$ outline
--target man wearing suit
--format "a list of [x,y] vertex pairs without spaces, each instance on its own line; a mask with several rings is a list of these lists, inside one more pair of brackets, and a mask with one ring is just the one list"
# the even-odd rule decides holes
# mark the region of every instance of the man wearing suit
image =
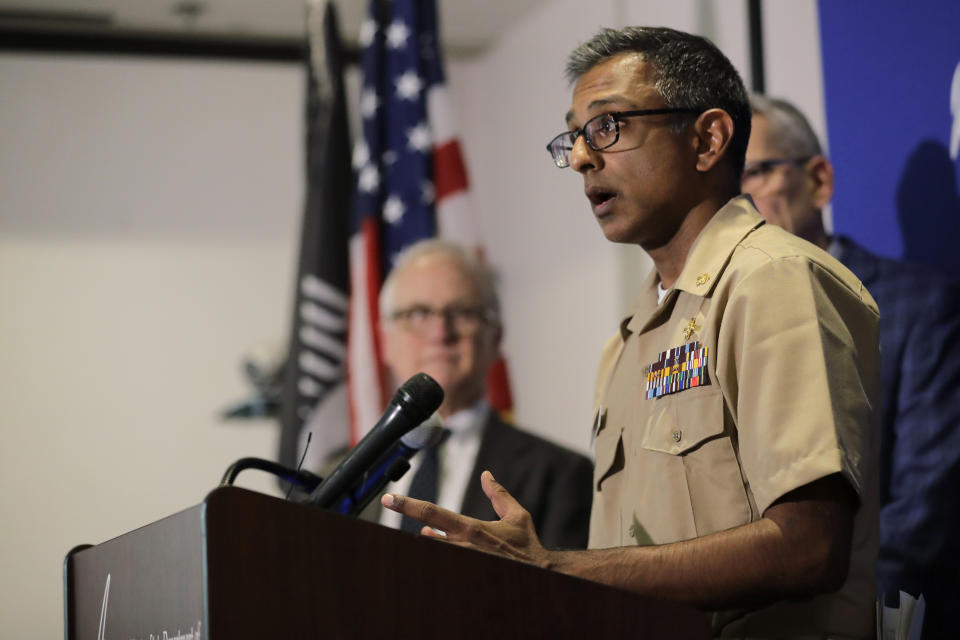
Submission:
[[[408,248],[398,258],[380,293],[383,357],[395,382],[421,371],[433,376],[446,392],[439,413],[450,433],[436,452],[423,451],[412,460],[412,470],[386,490],[404,492],[422,485],[423,476],[433,476],[436,495],[426,494],[448,508],[477,518],[490,519],[497,517],[479,484],[481,471],[490,470],[529,507],[538,532],[547,545],[556,548],[582,548],[586,546],[591,499],[592,463],[585,457],[506,423],[485,402],[487,371],[497,355],[502,334],[498,301],[491,272],[467,250],[440,240],[426,240]],[[379,516],[381,523],[419,532],[422,525],[412,520],[402,521],[400,515],[385,509]]]
[[877,567],[878,587],[887,605],[896,605],[900,589],[914,596],[923,593],[927,602],[924,638],[950,637],[949,604],[960,602],[960,525],[956,495],[960,489],[960,290],[927,268],[877,257],[847,238],[827,235],[820,213],[833,194],[833,170],[807,120],[795,107],[782,100],[752,96],[753,119],[742,184],[744,192],[752,195],[761,214],[771,223],[784,228],[830,252],[859,277],[877,301],[880,312],[881,372],[883,386],[880,473],[880,542]]

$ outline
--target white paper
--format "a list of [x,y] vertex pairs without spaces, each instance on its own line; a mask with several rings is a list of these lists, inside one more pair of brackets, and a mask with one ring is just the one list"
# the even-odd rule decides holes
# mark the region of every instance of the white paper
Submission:
[[921,635],[925,606],[925,601],[922,595],[918,599],[900,590],[900,607],[891,607],[885,606],[878,602],[878,625],[877,634],[878,640],[921,640]]

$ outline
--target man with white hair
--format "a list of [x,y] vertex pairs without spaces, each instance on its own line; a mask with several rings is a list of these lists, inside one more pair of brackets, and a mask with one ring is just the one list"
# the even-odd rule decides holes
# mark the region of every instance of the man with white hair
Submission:
[[846,237],[827,234],[821,212],[834,193],[833,166],[824,155],[816,135],[801,112],[784,100],[752,95],[752,129],[742,181],[743,191],[753,196],[759,211],[769,221],[827,250],[854,273],[873,294],[880,311],[881,374],[883,387],[880,471],[880,530],[877,572],[879,593],[889,607],[898,605],[900,590],[915,596],[924,594],[927,604],[924,638],[949,637],[948,604],[960,602],[960,510],[955,506],[960,483],[960,291],[928,268],[878,257]]
[[[442,444],[413,458],[411,471],[386,490],[417,494],[463,514],[488,520],[496,515],[477,481],[482,471],[491,469],[511,491],[525,500],[543,542],[552,548],[582,548],[586,546],[591,499],[592,464],[587,458],[506,423],[485,401],[487,371],[497,356],[502,335],[499,302],[492,273],[469,250],[442,240],[425,240],[401,252],[380,293],[382,354],[395,384],[421,371],[435,378],[446,393],[439,412],[450,434]],[[379,516],[381,523],[417,532],[422,525],[385,509]]]

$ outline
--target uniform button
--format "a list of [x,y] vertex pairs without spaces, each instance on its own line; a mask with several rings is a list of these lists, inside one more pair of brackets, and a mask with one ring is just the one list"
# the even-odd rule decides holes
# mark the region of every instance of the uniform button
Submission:
[[680,442],[682,435],[680,430],[679,430],[672,432],[672,436],[675,442]]

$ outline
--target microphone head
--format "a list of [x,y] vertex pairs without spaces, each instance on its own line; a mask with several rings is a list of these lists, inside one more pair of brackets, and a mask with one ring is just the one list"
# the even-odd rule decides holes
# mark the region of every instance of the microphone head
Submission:
[[425,421],[419,426],[410,431],[401,438],[402,444],[411,449],[417,450],[433,446],[437,444],[442,440],[445,429],[438,414],[434,413]]
[[397,391],[393,398],[393,402],[417,413],[411,413],[411,418],[415,416],[417,421],[424,421],[439,408],[443,401],[444,391],[434,379],[425,373],[420,372],[408,379]]

